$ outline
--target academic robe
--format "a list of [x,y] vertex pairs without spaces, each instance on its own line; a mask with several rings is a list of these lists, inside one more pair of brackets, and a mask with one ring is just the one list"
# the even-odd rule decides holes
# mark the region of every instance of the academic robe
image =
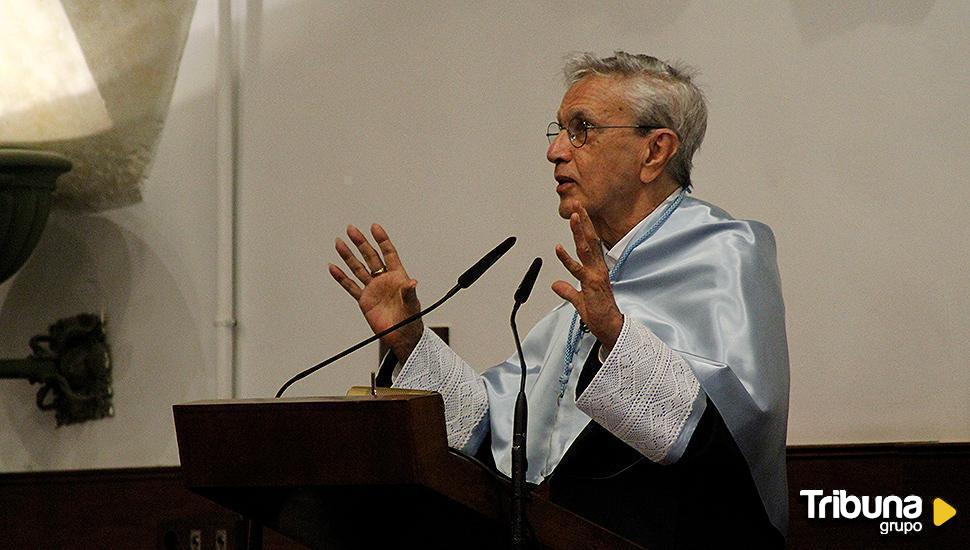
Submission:
[[[661,536],[677,547],[685,534],[704,528],[703,514],[666,535],[649,526],[637,532],[632,526],[664,525],[662,511],[677,508],[682,521],[690,503],[709,515],[721,510],[721,514],[706,520],[716,526],[726,526],[737,510],[748,510],[754,494],[774,532],[763,530],[764,524],[750,513],[752,529],[775,541],[774,534],[787,532],[787,483],[785,463],[789,378],[784,312],[772,233],[766,225],[754,221],[736,220],[718,207],[687,196],[655,234],[634,249],[614,280],[613,289],[620,312],[646,327],[688,362],[706,397],[706,408],[683,456],[675,464],[665,465],[639,460],[625,474],[643,476],[614,485],[612,490],[629,493],[622,499],[601,490],[610,483],[581,483],[575,469],[606,468],[629,448],[593,423],[591,417],[575,406],[581,376],[595,371],[589,359],[597,340],[589,333],[580,340],[565,393],[560,397],[560,375],[573,308],[567,303],[558,307],[535,326],[522,343],[526,361],[529,408],[527,480],[537,484],[547,479],[555,498],[599,521],[610,519],[617,531],[633,538]],[[487,413],[477,434],[486,435],[496,468],[508,475],[514,405],[520,371],[517,355],[481,375],[487,395]],[[670,501],[676,490],[659,491],[655,482],[676,477],[687,499]],[[726,494],[741,491],[733,510]],[[643,502],[615,507],[638,494]],[[595,512],[610,509],[609,518]],[[466,451],[474,452],[475,437]],[[719,483],[727,475],[731,483]]]

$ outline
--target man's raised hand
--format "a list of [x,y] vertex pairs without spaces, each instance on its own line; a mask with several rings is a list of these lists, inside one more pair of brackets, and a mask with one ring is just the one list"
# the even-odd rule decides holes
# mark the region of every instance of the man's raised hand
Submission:
[[623,325],[623,316],[615,302],[600,240],[585,209],[579,205],[575,205],[569,220],[579,261],[573,259],[561,244],[556,245],[556,255],[565,267],[581,283],[581,288],[577,290],[570,283],[560,280],[553,283],[552,290],[575,307],[584,323],[609,352],[615,344]]
[[[383,228],[376,223],[371,226],[371,233],[381,253],[376,251],[363,233],[353,225],[348,226],[347,235],[360,254],[362,261],[340,237],[335,240],[335,249],[356,279],[349,276],[337,265],[329,264],[329,273],[357,302],[366,320],[374,333],[383,331],[411,315],[420,311],[420,305],[416,292],[417,281],[409,277],[392,242]],[[403,362],[408,357],[423,333],[423,322],[419,319],[384,337],[382,341],[392,349],[397,357]]]

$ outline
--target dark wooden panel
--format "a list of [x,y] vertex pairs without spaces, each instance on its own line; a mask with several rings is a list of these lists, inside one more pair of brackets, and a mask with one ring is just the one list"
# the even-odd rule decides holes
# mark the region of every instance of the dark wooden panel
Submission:
[[[351,547],[363,534],[369,547],[395,546],[450,548],[459,540],[463,547],[488,549],[502,546],[507,483],[488,472],[485,466],[448,449],[441,395],[426,392],[341,397],[206,401],[173,406],[182,467],[189,487],[207,497],[309,545]],[[537,543],[547,547],[579,550],[639,547],[537,495],[526,507]],[[378,509],[386,510],[376,530],[374,513]]]
[[[377,398],[363,396],[205,401],[173,405],[180,458],[190,487],[292,487],[310,485],[340,485],[415,482],[424,469],[440,464],[447,451],[443,406],[439,395],[423,391],[422,395],[383,395]],[[415,415],[424,421],[411,419]]]
[[[789,541],[791,548],[966,548],[970,537],[970,445],[966,443],[936,444],[906,444],[826,445],[788,447],[788,464],[791,525]],[[914,495],[922,497],[923,509],[921,517],[922,531],[916,534],[880,534],[880,526],[881,520],[865,518],[849,519],[808,519],[808,498],[800,495],[800,490],[823,489],[828,496],[835,490],[845,490],[849,495],[860,496]],[[934,527],[932,519],[932,500],[937,497],[942,498],[957,509],[957,516],[939,527]]]
[[[151,550],[172,548],[189,550],[189,531],[199,530],[202,537],[202,550],[214,550],[216,531],[225,530],[229,549],[239,548],[243,538],[241,517],[188,491],[178,467],[160,468],[145,468],[4,474],[0,475],[0,508],[4,517],[0,524],[0,547],[24,549],[112,549]],[[293,550],[306,548],[269,531],[264,540],[266,549]]]
[[[970,537],[970,444],[893,444],[793,446],[788,452],[791,524],[789,543],[791,548],[964,548]],[[199,528],[210,545],[215,529],[228,529],[233,543],[240,543],[240,517],[187,490],[179,467],[0,474],[0,508],[4,515],[0,527],[0,548],[124,549],[162,549],[166,531],[175,531],[181,544],[175,548],[187,548],[188,528]],[[807,520],[807,499],[798,495],[801,489],[845,490],[854,495],[918,495],[923,497],[923,532],[919,535],[880,535],[878,520]],[[941,527],[932,526],[932,500],[940,496],[957,509],[957,516]],[[277,550],[306,548],[275,533],[266,532],[265,548]]]

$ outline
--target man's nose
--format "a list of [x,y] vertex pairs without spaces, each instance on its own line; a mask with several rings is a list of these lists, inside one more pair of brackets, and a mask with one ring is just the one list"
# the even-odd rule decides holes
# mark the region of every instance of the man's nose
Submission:
[[570,161],[573,148],[569,141],[568,134],[566,131],[560,131],[550,144],[547,150],[547,160],[552,163],[557,164],[560,162]]

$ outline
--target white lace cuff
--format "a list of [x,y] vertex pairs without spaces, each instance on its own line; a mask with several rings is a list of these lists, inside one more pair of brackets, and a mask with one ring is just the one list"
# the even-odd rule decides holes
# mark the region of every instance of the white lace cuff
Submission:
[[685,360],[639,322],[626,317],[615,346],[576,403],[577,407],[621,440],[632,446],[654,462],[664,462],[672,448],[678,440],[700,392],[700,384]]
[[402,368],[392,387],[436,391],[443,397],[448,443],[450,447],[461,450],[472,450],[479,445],[488,408],[488,398],[484,383],[479,375],[432,331],[426,328],[421,338]]

